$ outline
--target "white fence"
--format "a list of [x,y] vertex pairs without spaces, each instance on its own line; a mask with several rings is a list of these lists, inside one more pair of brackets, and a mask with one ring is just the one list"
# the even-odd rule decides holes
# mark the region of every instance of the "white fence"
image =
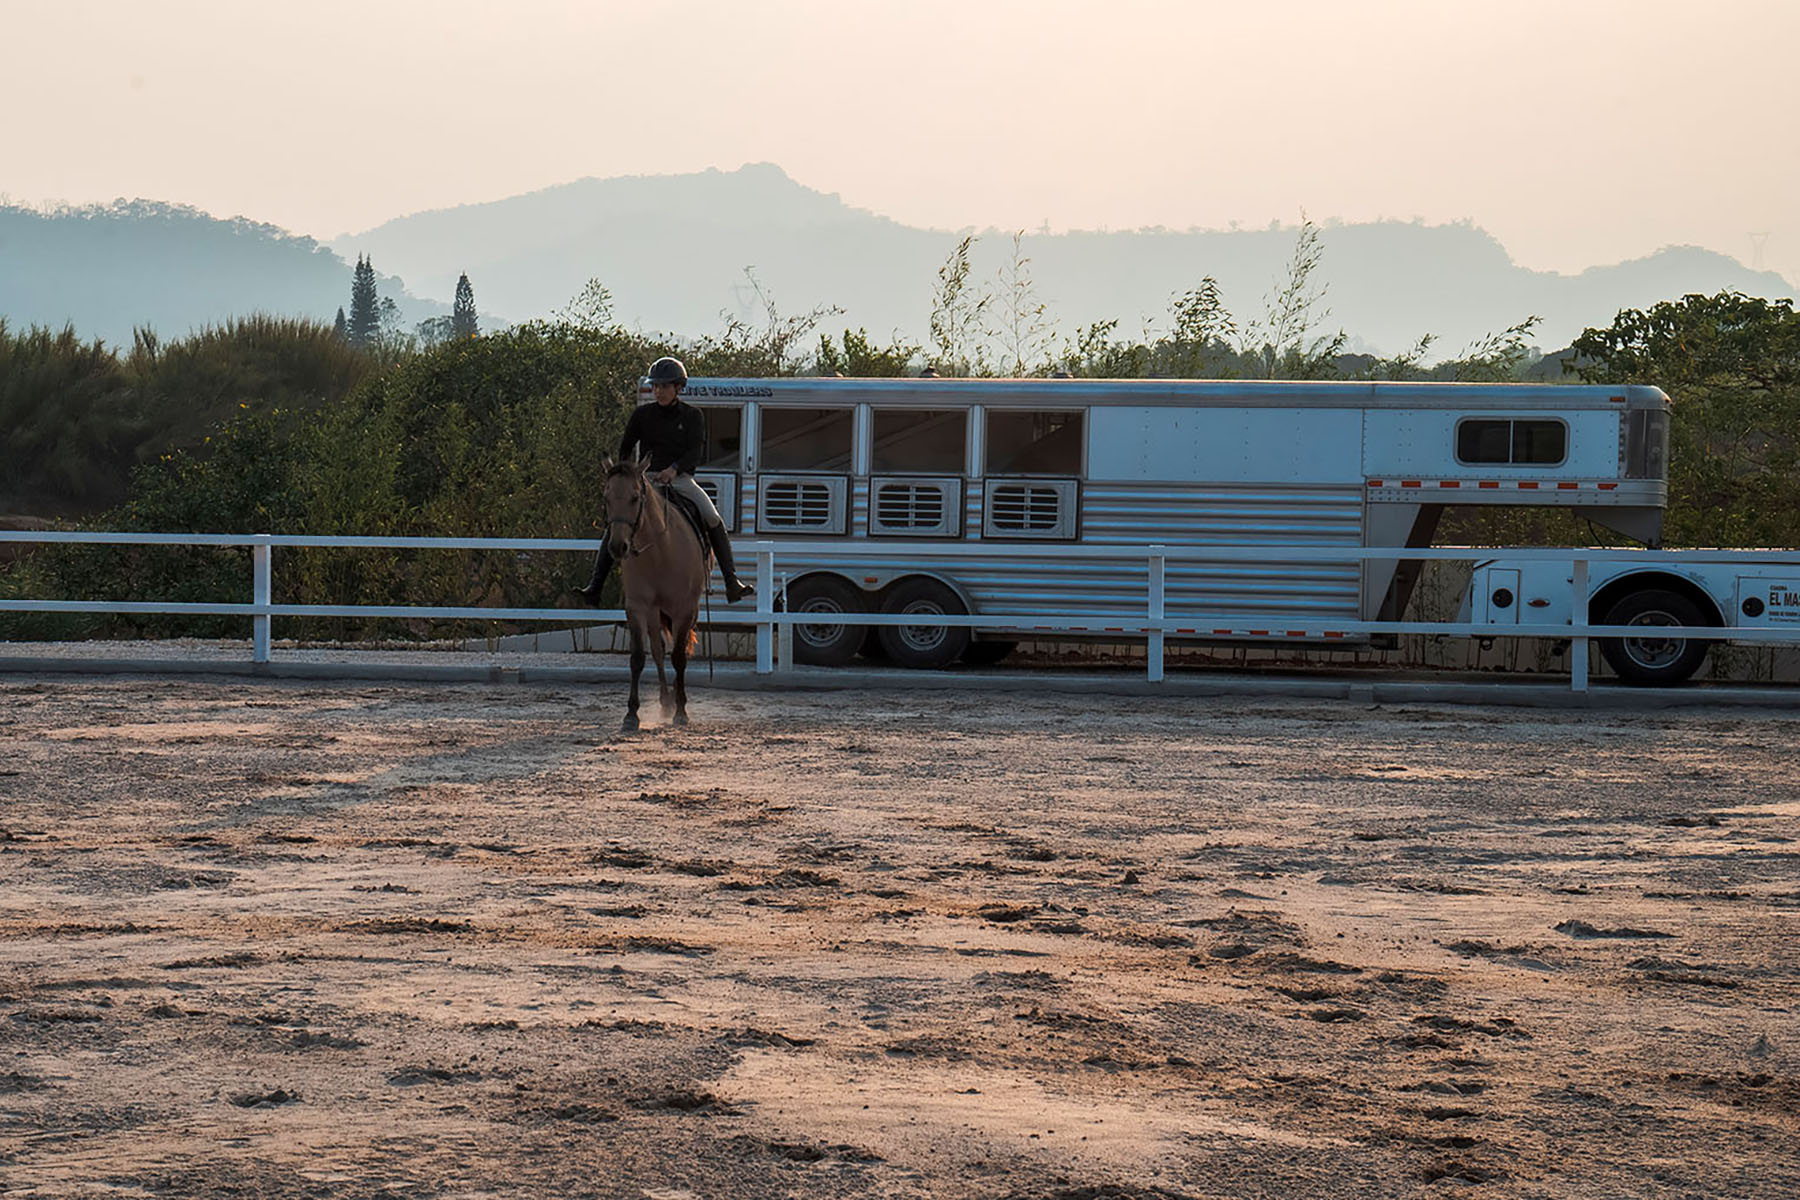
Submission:
[[[1572,690],[1589,690],[1588,645],[1592,637],[1645,637],[1645,626],[1535,624],[1480,625],[1451,622],[1263,619],[1188,613],[1172,619],[1165,613],[1165,571],[1169,561],[1265,561],[1276,551],[1283,562],[1432,560],[1477,561],[1503,554],[1508,560],[1553,561],[1571,565],[1571,612],[1586,611],[1590,563],[1637,561],[1800,566],[1800,552],[1695,550],[1509,549],[1230,545],[1190,546],[883,542],[878,548],[837,541],[748,543],[756,565],[756,607],[715,609],[710,624],[755,627],[757,673],[791,670],[792,626],[830,624],[970,627],[1061,634],[1108,634],[1146,638],[1148,679],[1162,681],[1167,638],[1301,638],[1329,642],[1376,633],[1570,639]],[[811,612],[799,614],[775,611],[783,557],[851,564],[871,559],[902,560],[910,553],[933,558],[957,557],[1108,560],[1148,566],[1148,585],[1141,605],[1097,616],[943,615]],[[272,603],[274,551],[279,548],[556,551],[594,553],[599,542],[579,539],[391,537],[342,537],[94,532],[0,531],[0,542],[236,547],[251,550],[250,602],[220,603],[0,599],[0,611],[239,616],[251,618],[253,661],[268,662],[273,618],[336,617],[608,623],[624,620],[622,611],[413,605],[285,605]],[[1724,627],[1682,627],[1681,638],[1778,644],[1800,642],[1800,630]]]

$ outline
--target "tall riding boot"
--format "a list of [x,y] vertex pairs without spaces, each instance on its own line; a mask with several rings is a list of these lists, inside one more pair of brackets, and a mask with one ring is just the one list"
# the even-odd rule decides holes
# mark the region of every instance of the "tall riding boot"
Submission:
[[597,554],[591,578],[587,585],[574,590],[592,606],[599,607],[602,587],[611,569],[612,561],[608,543],[603,541]]
[[741,581],[737,575],[728,534],[722,523],[708,528],[708,537],[725,584],[727,603],[734,603],[746,595],[754,594],[754,587]]

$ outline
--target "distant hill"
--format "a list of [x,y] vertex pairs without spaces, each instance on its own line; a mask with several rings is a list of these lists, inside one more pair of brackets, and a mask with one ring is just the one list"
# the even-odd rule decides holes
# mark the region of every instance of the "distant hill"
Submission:
[[[583,180],[496,202],[416,214],[331,243],[348,259],[363,251],[428,294],[447,296],[459,271],[468,271],[481,303],[515,315],[544,314],[564,304],[593,276],[613,290],[620,319],[651,329],[694,334],[718,329],[722,309],[753,316],[742,271],[752,265],[784,313],[835,303],[847,311],[836,323],[924,340],[937,270],[962,234],[911,228],[798,184],[772,164],[684,175]],[[1326,226],[1322,238],[1330,331],[1343,327],[1355,348],[1393,353],[1435,333],[1434,353],[1453,355],[1473,340],[1535,314],[1545,319],[1534,337],[1543,347],[1562,346],[1585,327],[1609,323],[1619,309],[1727,287],[1770,298],[1794,293],[1778,274],[1752,271],[1724,255],[1692,247],[1668,248],[1639,260],[1568,276],[1518,267],[1495,238],[1470,224],[1380,223]],[[1065,337],[1089,322],[1117,317],[1123,334],[1166,315],[1168,300],[1212,274],[1240,323],[1261,313],[1294,248],[1295,228],[1253,231],[1133,231],[1027,235],[1023,243],[1040,294]],[[1010,251],[1010,234],[990,231],[976,246],[976,277],[990,284]]]
[[[873,337],[924,341],[937,270],[962,234],[908,227],[797,183],[773,165],[682,175],[583,180],[490,203],[414,214],[326,244],[243,219],[220,220],[181,206],[142,201],[50,212],[0,206],[0,314],[13,326],[73,323],[81,334],[128,344],[133,325],[148,324],[167,337],[252,311],[329,320],[348,299],[352,262],[367,252],[408,325],[447,312],[458,273],[469,273],[485,328],[553,313],[596,277],[612,289],[616,316],[627,325],[692,337],[720,329],[720,312],[759,317],[742,271],[750,265],[785,314],[833,303],[846,311],[825,328],[866,327]],[[1545,319],[1533,339],[1545,347],[1563,346],[1584,327],[1609,323],[1618,309],[1727,288],[1771,298],[1795,294],[1786,280],[1711,251],[1685,246],[1571,276],[1522,269],[1493,237],[1472,224],[1326,224],[1322,237],[1328,332],[1345,329],[1354,349],[1393,354],[1434,333],[1434,355],[1455,355],[1473,340],[1535,314]],[[1118,318],[1122,336],[1165,318],[1169,299],[1213,275],[1240,324],[1260,315],[1295,245],[1293,227],[1249,231],[1126,231],[1028,235],[1023,244],[1039,294],[1064,337],[1093,321]],[[1011,248],[1009,233],[986,233],[976,245],[974,283],[992,285]]]
[[[17,331],[36,323],[58,329],[71,322],[79,335],[129,347],[134,326],[149,326],[168,340],[233,317],[264,313],[332,321],[339,306],[348,308],[352,265],[312,239],[243,219],[221,220],[185,206],[136,200],[46,212],[10,206],[0,207],[0,315]],[[399,279],[388,273],[377,279],[380,293],[395,300],[408,324],[450,311],[447,304],[408,295]]]

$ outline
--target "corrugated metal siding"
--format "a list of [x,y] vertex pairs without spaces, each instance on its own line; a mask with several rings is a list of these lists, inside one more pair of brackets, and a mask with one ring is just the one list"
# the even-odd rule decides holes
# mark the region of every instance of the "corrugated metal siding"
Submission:
[[1242,543],[1362,545],[1362,488],[1298,485],[1188,486],[1084,483],[1080,497],[1082,541],[1180,545]]
[[[1330,545],[1361,547],[1363,499],[1355,488],[1090,485],[1081,490],[1083,543],[1163,544],[1173,549],[1215,544]],[[1137,610],[1147,602],[1148,564],[1029,557],[996,559],[933,557],[927,549],[894,562],[882,554],[881,542],[852,537],[844,542],[860,563],[931,572],[957,581],[981,613],[1086,616]],[[1202,613],[1281,621],[1357,617],[1360,598],[1359,563],[1285,563],[1273,557],[1259,562],[1170,562],[1165,581],[1167,614]],[[791,577],[813,569],[842,569],[841,562],[782,558],[778,570]],[[859,480],[853,485],[859,530],[866,519],[867,485]]]

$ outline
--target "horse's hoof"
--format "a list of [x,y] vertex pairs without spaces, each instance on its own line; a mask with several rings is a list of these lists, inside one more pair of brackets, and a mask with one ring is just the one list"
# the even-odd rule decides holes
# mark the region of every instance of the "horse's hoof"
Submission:
[[621,732],[637,732],[640,728],[640,722],[638,717],[634,714],[629,714],[624,719],[621,726]]
[[689,724],[689,719],[685,710],[678,710],[675,714],[673,720],[673,724],[677,726],[685,726]]

